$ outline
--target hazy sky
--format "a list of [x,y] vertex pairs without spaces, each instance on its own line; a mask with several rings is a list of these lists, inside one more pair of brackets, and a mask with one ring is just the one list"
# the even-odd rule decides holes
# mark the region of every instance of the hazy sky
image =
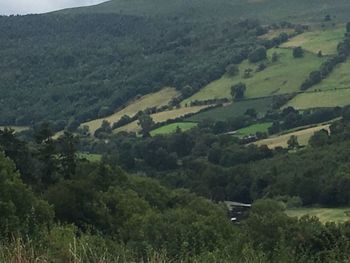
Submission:
[[17,14],[40,13],[71,7],[74,7],[86,5],[91,5],[100,3],[106,0],[0,0],[0,14],[3,15]]

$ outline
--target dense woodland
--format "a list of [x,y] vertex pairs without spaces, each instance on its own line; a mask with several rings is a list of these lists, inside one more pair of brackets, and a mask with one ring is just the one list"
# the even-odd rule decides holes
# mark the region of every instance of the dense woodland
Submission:
[[193,93],[204,85],[221,76],[229,64],[241,62],[257,44],[256,36],[264,32],[257,21],[243,21],[239,23],[206,24],[184,21],[179,18],[146,18],[113,14],[105,15],[58,15],[37,15],[0,17],[0,60],[1,76],[0,91],[2,95],[0,102],[1,125],[31,125],[40,121],[55,121],[55,130],[61,130],[67,126],[75,127],[81,122],[108,115],[138,95],[147,94],[167,86],[177,87],[180,91],[184,86],[190,86]]
[[[39,126],[28,141],[22,141],[9,128],[0,132],[0,144],[4,153],[0,155],[1,175],[1,225],[0,234],[3,242],[15,245],[12,239],[22,237],[22,241],[29,249],[32,245],[37,253],[57,262],[65,262],[74,256],[69,252],[69,244],[76,242],[75,253],[86,262],[96,262],[96,258],[104,256],[111,260],[120,256],[120,262],[158,257],[189,262],[211,262],[216,259],[223,263],[243,258],[246,262],[327,262],[348,260],[349,229],[347,224],[322,224],[315,218],[290,219],[284,212],[285,207],[320,204],[330,206],[346,206],[350,204],[349,151],[349,134],[350,128],[349,109],[345,108],[341,112],[342,119],[332,123],[330,136],[326,131],[317,132],[312,138],[309,147],[297,151],[281,149],[272,151],[265,147],[245,146],[225,135],[214,135],[203,130],[145,139],[123,135],[109,138],[111,145],[109,150],[105,140],[96,140],[97,145],[105,154],[101,161],[92,161],[79,157],[78,150],[86,140],[66,133],[56,140],[51,139],[53,134],[48,125]],[[220,201],[233,200],[255,203],[247,219],[237,226],[229,221],[227,209]],[[88,253],[83,249],[90,245]],[[112,147],[120,152],[111,152]],[[123,171],[120,166],[130,172]]]

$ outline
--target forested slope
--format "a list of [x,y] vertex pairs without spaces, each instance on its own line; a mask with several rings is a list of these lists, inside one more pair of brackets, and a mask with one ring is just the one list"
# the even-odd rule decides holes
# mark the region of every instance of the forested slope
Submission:
[[2,95],[0,102],[1,125],[27,125],[44,120],[54,120],[57,131],[68,125],[76,126],[80,122],[109,115],[126,102],[139,94],[147,94],[166,86],[171,86],[180,89],[186,85],[191,85],[195,90],[217,78],[222,74],[228,64],[239,61],[245,57],[248,49],[255,44],[257,23],[223,24],[204,25],[177,20],[176,18],[150,18],[111,14],[65,15],[50,14],[0,18],[0,58],[1,78],[0,91]]
[[72,9],[60,11],[66,13],[110,13],[129,14],[141,16],[171,16],[182,17],[185,19],[208,21],[214,22],[218,20],[222,21],[235,19],[236,21],[240,19],[255,18],[267,22],[293,21],[294,22],[319,22],[325,15],[329,14],[338,21],[347,21],[350,8],[346,0],[310,0],[306,1],[300,0],[291,1],[277,0],[195,0],[190,0],[186,1],[178,0],[112,0],[96,6]]

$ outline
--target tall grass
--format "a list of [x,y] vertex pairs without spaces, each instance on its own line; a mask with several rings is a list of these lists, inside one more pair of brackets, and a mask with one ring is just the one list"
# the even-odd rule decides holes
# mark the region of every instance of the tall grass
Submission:
[[[96,251],[90,244],[78,241],[76,238],[68,245],[69,249],[64,253],[60,253],[60,255],[55,255],[48,249],[35,248],[34,244],[30,241],[26,242],[21,238],[17,238],[8,243],[2,243],[0,246],[0,263],[50,263],[54,262],[71,263],[169,263],[176,262],[168,259],[165,253],[152,252],[146,259],[128,259],[126,255],[122,252],[120,256],[116,256],[109,253],[107,250],[103,251]],[[181,261],[175,261],[180,263]]]

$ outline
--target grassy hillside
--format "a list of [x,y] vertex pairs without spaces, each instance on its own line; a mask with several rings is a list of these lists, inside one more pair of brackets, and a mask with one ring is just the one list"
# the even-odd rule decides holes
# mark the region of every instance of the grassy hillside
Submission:
[[166,134],[170,134],[176,132],[178,128],[182,130],[180,131],[186,131],[191,129],[195,127],[197,127],[197,125],[196,123],[188,122],[177,122],[179,123],[174,123],[167,125],[161,127],[154,130],[150,132],[151,136],[162,135]]
[[325,79],[320,83],[311,88],[309,93],[300,94],[293,99],[288,103],[288,106],[293,106],[294,108],[301,109],[321,107],[345,106],[350,104],[350,76],[349,72],[350,68],[350,60],[337,66],[331,74]]
[[336,54],[337,50],[338,43],[343,39],[345,32],[345,27],[340,28],[333,28],[322,30],[317,30],[304,33],[295,37],[289,41],[283,44],[282,47],[296,47],[300,46],[304,49],[317,54],[320,50],[323,55],[331,55]]
[[[257,64],[253,64],[245,61],[239,65],[239,76],[231,77],[226,74],[219,79],[211,83],[189,98],[185,100],[182,104],[185,104],[195,100],[206,100],[216,98],[231,98],[231,86],[240,82],[245,83],[247,87],[246,94],[246,98],[252,98],[261,97],[294,92],[299,91],[302,83],[312,71],[318,69],[324,60],[311,53],[305,53],[305,57],[297,59],[293,58],[292,51],[291,49],[274,48],[268,51],[268,55],[267,68],[260,72],[256,72]],[[251,78],[243,78],[244,71],[249,68],[253,70]],[[277,53],[279,58],[277,62],[270,62],[273,53]]]
[[342,89],[344,90],[338,89],[340,90],[327,90],[318,92],[318,91],[306,93],[301,94],[292,99],[286,106],[291,106],[297,109],[303,109],[323,107],[334,107],[338,106],[342,107],[350,104],[350,89]]
[[329,130],[329,124],[325,124],[327,125],[321,125],[316,127],[308,128],[298,131],[292,132],[277,136],[262,140],[256,142],[255,144],[258,145],[266,145],[271,149],[273,149],[277,147],[284,147],[284,148],[288,147],[288,143],[287,143],[289,139],[292,135],[296,136],[298,139],[299,145],[304,146],[308,144],[309,140],[314,133],[323,129]]
[[242,137],[251,135],[255,135],[258,132],[263,132],[267,133],[268,132],[268,128],[272,126],[272,123],[270,122],[265,122],[267,123],[262,123],[254,124],[244,128],[237,130],[237,132],[235,135],[235,136]]
[[[261,1],[239,0],[113,0],[96,6],[72,9],[50,14],[13,17],[1,17],[0,31],[3,36],[0,40],[0,92],[3,96],[0,102],[0,125],[10,125],[23,126],[42,121],[53,121],[55,130],[61,130],[66,127],[75,127],[84,122],[111,115],[116,110],[139,94],[143,95],[158,91],[163,87],[170,86],[179,89],[188,84],[197,90],[223,75],[226,66],[238,60],[244,52],[256,46],[257,29],[259,25],[252,22],[237,23],[245,18],[260,19],[265,23],[272,21],[292,21],[321,22],[326,14],[330,14],[336,22],[347,19],[350,7],[346,0],[317,0],[303,1],[265,0]],[[274,75],[287,73],[282,64],[271,66],[264,75],[259,74],[247,81],[251,86],[247,93],[248,97],[263,96],[294,90],[303,73],[319,63],[310,60],[305,64],[300,61],[300,65],[287,71],[295,73],[290,80]],[[218,94],[209,94],[202,97],[230,96],[226,86],[236,81],[223,79],[221,83],[212,83],[211,86],[219,86]]]
[[105,118],[98,119],[88,122],[82,124],[82,126],[87,125],[93,134],[101,125],[104,119],[112,124],[118,121],[122,116],[127,115],[130,117],[132,117],[140,111],[146,110],[148,108],[156,107],[158,108],[162,106],[167,105],[171,100],[180,94],[173,88],[165,88],[158,92],[146,95],[134,101],[129,103],[125,108]]
[[279,21],[283,20],[294,21],[321,21],[326,14],[336,15],[335,19],[339,21],[343,21],[347,19],[350,8],[346,0],[309,0],[307,1],[301,0],[290,1],[280,0],[190,0],[186,1],[178,0],[114,0],[92,7],[66,10],[63,12],[76,13],[93,13],[97,12],[108,13],[112,12],[116,13],[147,16],[186,16],[187,18],[207,20],[220,20],[252,18],[256,18],[265,21]]
[[227,106],[217,108],[200,113],[193,116],[187,119],[188,121],[199,122],[206,119],[219,120],[226,120],[232,118],[238,117],[244,115],[247,110],[252,108],[256,110],[259,115],[263,115],[271,108],[272,102],[272,98],[263,98],[259,99],[249,100],[234,102]]

